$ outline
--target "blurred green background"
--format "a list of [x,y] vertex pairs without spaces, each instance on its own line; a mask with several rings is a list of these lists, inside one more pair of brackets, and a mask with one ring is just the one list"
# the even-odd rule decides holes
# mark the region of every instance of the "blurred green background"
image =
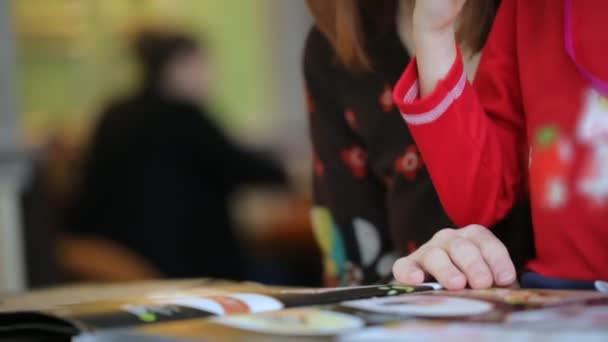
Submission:
[[110,98],[119,95],[131,86],[136,76],[125,44],[134,30],[143,25],[166,25],[183,29],[205,38],[211,49],[218,76],[212,103],[221,125],[240,132],[246,127],[267,126],[272,122],[277,111],[276,100],[273,96],[273,70],[271,60],[271,0],[114,0],[94,1],[72,0],[12,0],[17,39],[17,51],[20,106],[25,136],[30,143],[36,144],[57,130],[76,132],[83,127],[87,127],[98,112],[101,104]]

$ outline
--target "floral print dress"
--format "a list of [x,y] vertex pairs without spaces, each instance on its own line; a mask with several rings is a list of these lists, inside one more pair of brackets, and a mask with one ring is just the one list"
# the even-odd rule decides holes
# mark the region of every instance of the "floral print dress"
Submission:
[[[409,62],[408,54],[395,30],[377,34],[368,34],[367,44],[373,64],[373,71],[354,73],[342,66],[329,42],[317,29],[312,29],[307,40],[304,55],[304,73],[312,143],[313,143],[314,205],[311,215],[315,234],[324,257],[324,277],[326,286],[342,286],[374,283],[390,279],[392,265],[398,257],[406,255],[428,240],[440,229],[453,226],[442,207],[420,154],[399,112],[392,101],[392,88]],[[532,244],[530,219],[524,204],[497,231],[507,231],[506,242],[518,264],[518,258],[528,258]],[[506,228],[515,225],[518,229]]]

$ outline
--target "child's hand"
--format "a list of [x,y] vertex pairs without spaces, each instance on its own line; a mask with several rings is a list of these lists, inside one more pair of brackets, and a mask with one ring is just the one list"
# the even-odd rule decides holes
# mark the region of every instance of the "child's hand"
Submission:
[[442,31],[453,28],[456,20],[466,0],[416,0],[413,14],[414,22],[414,26],[417,31],[432,34],[433,32]]
[[445,77],[453,64],[456,57],[455,30],[455,22],[466,0],[416,0],[413,16],[413,32],[414,48],[416,52],[421,94],[423,97],[431,93],[439,80]]
[[461,229],[444,229],[435,234],[432,239],[407,257],[399,259],[393,266],[393,272],[396,280],[404,284],[415,285],[424,282],[426,274],[432,276],[446,288],[452,290],[465,288],[467,284],[473,289],[487,288],[494,285],[501,286],[507,286],[513,284],[517,278],[514,266],[505,247],[487,228],[477,225],[471,225]]

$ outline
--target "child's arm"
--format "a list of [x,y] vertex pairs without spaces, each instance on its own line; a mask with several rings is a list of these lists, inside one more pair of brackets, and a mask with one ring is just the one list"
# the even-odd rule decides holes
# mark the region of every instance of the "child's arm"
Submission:
[[492,225],[505,216],[522,193],[525,180],[526,151],[525,132],[519,84],[515,39],[515,0],[504,0],[484,51],[474,88],[466,81],[461,55],[456,46],[452,24],[463,0],[418,0],[414,13],[414,29],[417,57],[408,67],[395,88],[395,99],[419,147],[443,205],[453,221],[459,226],[474,224]]

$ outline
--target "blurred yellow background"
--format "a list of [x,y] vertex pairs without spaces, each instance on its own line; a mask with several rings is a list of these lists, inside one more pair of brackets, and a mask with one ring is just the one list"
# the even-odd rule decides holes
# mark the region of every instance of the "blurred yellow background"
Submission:
[[125,42],[140,25],[164,25],[175,26],[204,38],[210,46],[219,77],[212,104],[216,112],[221,113],[217,119],[226,127],[238,131],[244,127],[261,130],[272,122],[277,110],[273,96],[274,80],[272,36],[272,0],[199,0],[115,0],[93,1],[67,0],[20,0],[12,2],[17,38],[18,75],[25,136],[30,143],[38,143],[52,132],[67,129],[74,133],[89,124],[90,119],[96,115],[101,103],[111,97],[122,93],[132,84],[135,76]]
[[[307,118],[304,102],[301,63],[304,41],[311,24],[304,0],[10,0],[0,4],[0,67],[7,67],[0,75],[0,138],[0,291],[22,289],[29,286],[44,286],[62,281],[49,263],[58,246],[54,237],[62,227],[39,212],[59,214],[78,187],[78,173],[91,130],[105,105],[133,90],[138,74],[129,50],[130,38],[142,27],[165,27],[182,31],[206,43],[216,75],[209,104],[214,120],[240,145],[258,148],[275,156],[289,173],[295,191],[286,194],[247,188],[237,194],[231,214],[239,224],[240,233],[261,264],[278,261],[287,278],[275,280],[312,284],[317,280],[318,252],[313,242],[308,219],[310,159]],[[34,210],[25,208],[23,201],[26,196],[35,206]]]

